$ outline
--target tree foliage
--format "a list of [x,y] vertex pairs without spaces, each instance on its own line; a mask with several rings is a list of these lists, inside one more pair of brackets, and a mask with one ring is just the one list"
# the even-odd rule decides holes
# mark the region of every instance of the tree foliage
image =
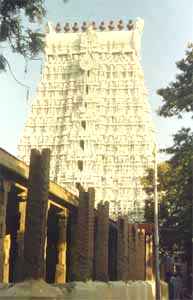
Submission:
[[[159,184],[158,186],[159,198],[160,239],[161,247],[163,251],[173,250],[174,246],[186,252],[187,256],[191,259],[192,221],[193,184],[193,132],[188,128],[181,128],[173,137],[173,145],[165,150],[170,156],[169,160],[158,165],[158,174]],[[171,83],[165,88],[159,89],[158,93],[162,98],[162,105],[158,112],[161,116],[166,117],[176,116],[182,118],[185,113],[189,112],[193,115],[193,44],[190,44],[186,52],[186,57],[177,63],[177,68],[181,71],[176,77],[176,81]],[[147,221],[153,221],[153,200],[152,181],[153,171],[149,170],[147,177],[143,179],[144,187],[149,197],[146,204],[146,211],[145,216]]]
[[[32,58],[37,55],[43,46],[42,34],[39,31],[37,26],[42,20],[46,13],[43,0],[0,0],[0,43],[1,49],[4,45],[5,47],[10,46],[13,51],[21,54],[26,58]],[[0,70],[5,70],[7,60],[5,56],[0,52]]]
[[193,133],[190,129],[182,128],[179,132],[174,135],[174,141],[173,146],[167,149],[167,152],[172,155],[170,162],[172,169],[172,173],[171,188],[172,186],[174,191],[173,195],[174,209],[173,213],[176,220],[177,236],[177,240],[178,244],[184,243],[185,248],[191,246],[192,228],[192,212],[193,190]]
[[[158,165],[158,174],[159,186],[158,184],[159,200],[160,240],[162,250],[172,251],[174,246],[186,252],[187,256],[191,260],[192,244],[192,213],[193,191],[193,133],[190,128],[181,128],[173,137],[173,145],[165,150],[170,156],[169,160]],[[177,68],[181,71],[176,77],[176,81],[171,83],[165,88],[159,89],[158,93],[162,98],[162,105],[158,113],[164,117],[169,117],[176,116],[181,118],[184,117],[184,113],[190,112],[193,118],[193,44],[190,44],[186,52],[186,57],[177,63]],[[145,216],[147,221],[152,221],[153,213],[153,204],[152,181],[153,171],[149,170],[147,177],[142,180],[146,191],[149,197],[146,204],[146,211]]]
[[163,103],[158,113],[162,116],[166,117],[177,116],[180,118],[182,117],[184,112],[189,112],[193,115],[193,44],[190,44],[186,52],[185,58],[176,63],[177,67],[180,72],[176,77],[175,81],[170,83],[166,88],[158,89],[158,93],[162,98]]
[[[45,1],[43,0],[0,0],[0,71],[5,70],[7,64],[9,64],[5,54],[2,52],[3,48],[11,47],[12,51],[20,54],[26,59],[32,59],[43,50],[44,44],[43,38],[44,34],[41,33],[40,29],[42,21],[46,14]],[[64,3],[69,0],[63,0]]]
[[[192,220],[192,204],[193,164],[193,132],[189,129],[182,128],[179,132],[174,135],[173,140],[173,146],[166,149],[167,153],[171,154],[171,158],[166,162],[160,163],[158,166],[158,189],[159,201],[160,239],[162,251],[172,251],[174,244],[179,251],[180,249],[185,251],[189,257],[191,250]],[[147,176],[143,180],[143,184],[148,196],[146,204],[145,218],[147,222],[153,222],[153,211],[154,207],[153,198],[153,174],[154,170],[149,170]]]

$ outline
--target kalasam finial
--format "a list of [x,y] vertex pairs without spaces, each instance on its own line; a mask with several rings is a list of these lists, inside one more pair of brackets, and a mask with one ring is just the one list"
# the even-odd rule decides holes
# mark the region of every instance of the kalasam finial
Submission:
[[122,20],[119,20],[118,24],[117,25],[118,30],[122,30],[124,28],[124,24]]
[[75,32],[79,31],[79,27],[77,22],[75,22],[72,28],[73,31]]
[[106,28],[104,21],[103,20],[100,24],[99,29],[102,31],[104,31]]
[[115,26],[114,27],[114,22],[112,20],[110,21],[108,26],[109,30],[114,30]]
[[81,27],[82,31],[85,32],[87,30],[88,26],[87,27],[87,22],[84,21]]
[[70,26],[68,22],[67,22],[64,27],[64,32],[69,32],[70,30]]
[[127,27],[129,31],[133,29],[134,27],[133,21],[132,20],[128,20],[130,21],[128,22]]
[[93,30],[97,30],[96,22],[93,21],[91,25],[92,25]]
[[61,26],[59,22],[56,24],[55,30],[56,32],[60,32],[61,30]]

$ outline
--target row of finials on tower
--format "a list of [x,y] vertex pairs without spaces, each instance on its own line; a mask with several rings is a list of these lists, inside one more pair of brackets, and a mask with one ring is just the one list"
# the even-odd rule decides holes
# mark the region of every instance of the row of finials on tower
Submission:
[[[93,30],[95,30],[99,29],[100,31],[111,30],[109,31],[118,30],[120,31],[123,30],[125,26],[123,20],[119,20],[115,25],[114,21],[111,21],[106,25],[104,21],[101,22],[97,28],[97,26],[96,22],[89,23],[85,22],[84,21],[80,27],[76,21],[71,27],[69,23],[66,23],[62,30],[62,27],[60,23],[57,23],[54,29],[55,29],[55,32],[63,32],[61,31],[68,32],[76,32],[81,31],[85,32],[90,26]],[[126,27],[129,31],[133,29],[134,28],[134,24],[132,20],[128,20],[130,21],[126,24]]]

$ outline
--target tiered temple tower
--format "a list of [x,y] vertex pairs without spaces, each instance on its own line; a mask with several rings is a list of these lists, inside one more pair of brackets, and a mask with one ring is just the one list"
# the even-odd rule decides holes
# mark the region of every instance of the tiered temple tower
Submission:
[[141,35],[144,23],[142,19],[137,19],[134,23],[129,22],[125,30],[122,20],[116,25],[111,21],[107,27],[102,22],[98,28],[95,23],[88,25],[84,22],[80,30],[77,23],[71,28],[69,24],[65,25],[63,33],[59,24],[54,28],[50,23],[47,28],[44,66],[36,97],[33,103],[19,146],[19,157],[29,163],[30,149],[49,147],[51,151],[51,179],[72,192],[78,195],[78,189],[83,188],[94,187],[96,192],[96,203],[102,200],[110,202],[110,211],[112,216],[116,217],[120,212],[128,213],[130,221],[141,220],[143,216],[145,194],[142,188],[140,179],[144,174],[145,170],[152,165],[154,141],[154,131],[150,115],[147,93],[144,83],[144,77],[140,62],[140,51]]

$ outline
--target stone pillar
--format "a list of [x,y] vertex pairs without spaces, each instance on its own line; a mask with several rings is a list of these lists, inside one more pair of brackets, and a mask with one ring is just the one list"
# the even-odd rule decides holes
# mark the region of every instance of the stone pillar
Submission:
[[135,280],[135,276],[136,260],[136,233],[135,226],[133,224],[129,224],[128,228],[129,230],[129,237],[128,250],[129,264],[128,271],[129,269],[128,279],[131,280]]
[[[0,184],[0,282],[4,282],[4,276],[6,267],[5,264],[5,259],[8,257],[5,257],[5,253],[6,235],[6,215],[8,196],[9,191],[10,193],[11,184],[7,181],[2,179],[1,183]],[[6,278],[9,277],[9,275],[7,275]]]
[[69,211],[67,223],[67,281],[74,281],[76,280],[77,266],[77,230],[78,224],[77,226],[78,216],[76,208]]
[[24,278],[27,279],[33,278],[34,279],[44,278],[45,274],[45,259],[44,255],[45,251],[45,245],[47,229],[47,212],[48,202],[49,180],[49,169],[50,153],[49,149],[43,149],[41,155],[38,150],[34,149],[31,152],[30,162],[29,181],[27,204],[26,213],[25,231],[24,240]]
[[144,229],[138,229],[137,231],[136,248],[136,265],[135,280],[145,280],[145,233]]
[[94,202],[95,196],[94,189],[90,188],[89,187],[88,192],[80,192],[80,199],[78,211],[77,237],[77,261],[76,280],[81,281],[91,280],[93,275],[93,265],[94,231]]
[[[47,280],[46,275],[47,277],[46,268],[47,260],[46,262],[47,253],[48,241],[47,232],[48,228],[46,228],[46,233],[44,247],[44,268],[45,272],[44,270],[45,276],[45,280]],[[48,220],[49,212],[51,205],[51,203],[48,198],[47,211],[46,216],[47,220],[46,224],[48,227]]]
[[110,224],[109,229],[109,241],[108,248],[109,252],[108,254],[109,262],[108,260],[109,277],[110,281],[116,281],[117,279],[117,227],[115,223],[114,222]]
[[62,283],[62,284],[66,282],[66,257],[67,239],[67,220],[66,211],[64,212],[59,214],[58,226],[59,232],[58,245],[58,262],[56,266],[55,282],[58,283]]
[[27,193],[23,193],[20,195],[19,210],[20,219],[19,226],[19,230],[17,231],[17,235],[18,253],[17,259],[16,274],[16,281],[22,281],[23,279],[23,268],[20,267],[23,266],[24,262],[24,241],[25,223],[26,211],[27,197]]
[[126,216],[122,217],[119,217],[118,220],[118,229],[117,248],[117,280],[121,280],[126,281],[128,280],[128,217]]
[[95,251],[95,280],[102,281],[108,281],[109,278],[108,273],[108,251],[109,231],[109,204],[110,203],[106,202],[104,204],[99,202],[97,211],[96,230]]
[[152,236],[151,234],[147,234],[145,239],[146,241],[146,248],[145,246],[146,251],[145,255],[146,259],[146,280],[153,280],[153,241]]
[[9,266],[10,250],[11,242],[10,235],[5,235],[4,240],[4,244],[3,255],[4,259],[3,266],[3,283],[9,283]]

